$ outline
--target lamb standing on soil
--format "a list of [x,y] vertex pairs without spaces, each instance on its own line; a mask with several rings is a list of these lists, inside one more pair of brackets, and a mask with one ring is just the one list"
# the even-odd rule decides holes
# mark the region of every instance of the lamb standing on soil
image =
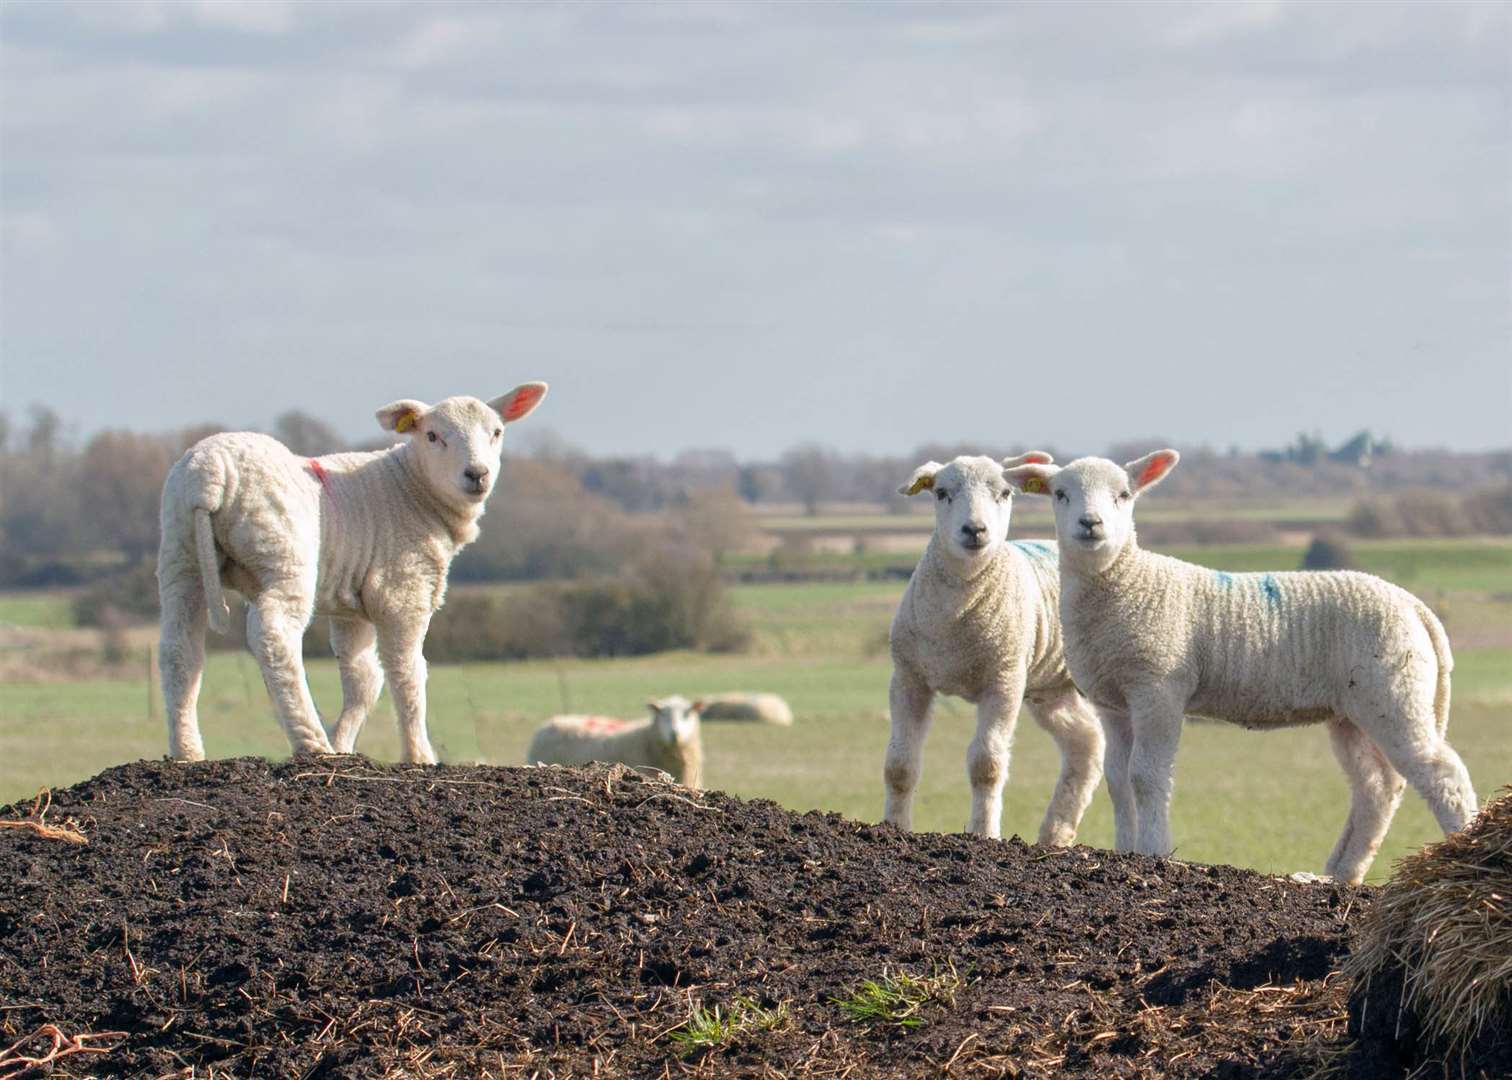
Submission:
[[701,716],[704,721],[726,720],[764,723],[779,726],[791,726],[794,720],[791,707],[781,696],[772,693],[739,692],[731,691],[704,696]]
[[885,819],[908,830],[931,702],[936,693],[953,694],[977,705],[977,731],[966,756],[972,791],[971,832],[999,837],[1002,801],[1013,735],[1021,703],[1027,703],[1036,721],[1049,732],[1061,750],[1062,770],[1038,836],[1040,844],[1069,845],[1102,774],[1103,735],[1096,713],[1072,683],[1065,664],[1058,613],[1059,581],[1055,546],[1040,542],[1007,542],[1012,492],[1003,480],[1003,468],[1027,461],[1050,461],[1049,455],[1036,453],[1000,462],[984,457],[958,457],[945,466],[932,461],[918,468],[901,493],[934,492],[937,526],[900,602],[890,634],[894,670],[890,691],[892,731],[885,762]]
[[[387,673],[394,698],[405,761],[435,763],[425,724],[425,664],[421,650],[430,619],[443,602],[450,560],[479,533],[477,523],[498,473],[504,425],[532,412],[547,391],[547,383],[531,381],[488,403],[472,397],[452,397],[432,407],[415,400],[396,401],[376,413],[382,429],[409,434],[409,441],[380,452],[301,458],[270,437],[247,432],[216,434],[194,445],[173,467],[164,485],[158,576],[162,611],[160,663],[171,756],[191,761],[205,758],[195,709],[203,675],[205,622],[222,631],[229,625],[222,583],[248,598],[247,638],[294,753],[350,752]],[[302,632],[316,613],[331,616],[331,645],[340,665],[343,710],[328,739],[307,686],[301,655]]]
[[567,715],[551,717],[535,732],[526,755],[527,764],[538,763],[576,765],[597,762],[621,762],[632,766],[653,767],[670,774],[679,784],[696,789],[701,787],[703,755],[699,719],[703,701],[690,702],[676,695],[647,703],[652,717],[637,722],[607,716]]
[[1071,675],[1101,712],[1107,736],[1106,772],[1114,802],[1117,847],[1160,856],[1172,852],[1168,821],[1174,762],[1185,712],[1260,729],[1326,721],[1335,754],[1350,779],[1351,804],[1346,826],[1326,865],[1327,875],[1354,883],[1363,879],[1401,799],[1404,778],[1425,798],[1446,834],[1461,829],[1476,813],[1476,798],[1466,768],[1444,737],[1449,719],[1451,654],[1441,623],[1420,599],[1381,579],[1355,571],[1225,574],[1140,549],[1132,522],[1135,499],[1166,476],[1179,460],[1175,450],[1161,450],[1121,467],[1103,458],[1083,458],[1068,465],[1028,464],[1006,470],[1006,479],[1020,491],[1052,496],[1061,551],[1061,617]]

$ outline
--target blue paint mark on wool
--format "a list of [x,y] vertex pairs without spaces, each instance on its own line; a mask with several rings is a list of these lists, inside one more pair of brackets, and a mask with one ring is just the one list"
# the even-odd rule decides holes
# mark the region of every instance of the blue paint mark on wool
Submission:
[[1273,574],[1266,573],[1262,578],[1260,584],[1261,590],[1269,604],[1274,607],[1279,607],[1281,599],[1281,591],[1280,586]]
[[1041,560],[1054,560],[1056,554],[1045,542],[1016,540],[1011,542],[1015,546],[1034,559]]
[[1233,575],[1226,572],[1214,570],[1213,573],[1218,583],[1225,588],[1232,586],[1234,581]]

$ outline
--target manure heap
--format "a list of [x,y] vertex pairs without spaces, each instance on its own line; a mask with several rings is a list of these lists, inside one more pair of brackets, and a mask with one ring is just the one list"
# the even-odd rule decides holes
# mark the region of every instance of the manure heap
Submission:
[[[922,834],[681,788],[620,768],[385,767],[356,756],[283,761],[143,762],[111,769],[73,788],[1,809],[0,845],[0,1075],[309,1077],[590,1075],[819,1076],[1289,1076],[1305,1072],[1327,1051],[1351,1073],[1345,1042],[1345,989],[1336,973],[1368,891],[1083,848],[1057,850],[963,836]],[[844,1005],[868,981],[887,987],[899,979],[929,989],[904,1018],[859,1020]],[[684,1038],[693,1006],[733,1022],[704,1043]]]

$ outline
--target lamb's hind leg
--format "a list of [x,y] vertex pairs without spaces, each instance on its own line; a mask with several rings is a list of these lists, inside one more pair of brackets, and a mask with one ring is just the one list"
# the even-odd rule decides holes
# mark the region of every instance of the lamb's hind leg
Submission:
[[329,734],[332,745],[337,753],[353,753],[358,735],[381,691],[383,683],[383,673],[377,657],[376,630],[366,619],[333,617],[330,621],[330,641],[339,665],[343,696],[342,712]]
[[168,734],[170,756],[178,760],[199,761],[205,757],[197,716],[197,701],[201,687],[204,663],[207,614],[203,588],[197,578],[186,574],[160,582],[161,622],[158,659]]
[[1074,690],[1043,697],[1038,703],[1030,703],[1031,713],[1038,724],[1050,734],[1059,747],[1062,760],[1060,774],[1039,833],[1039,843],[1043,845],[1066,846],[1074,842],[1081,819],[1103,775],[1104,737],[1102,726],[1091,704]]
[[1459,756],[1438,731],[1430,701],[1391,702],[1382,712],[1369,708],[1350,717],[1372,740],[1389,762],[1427,803],[1445,834],[1462,830],[1477,812],[1477,800],[1468,772]]
[[1347,775],[1351,789],[1350,809],[1344,830],[1326,864],[1325,873],[1334,879],[1356,884],[1362,881],[1377,852],[1400,802],[1405,786],[1404,780],[1367,736],[1351,721],[1335,716],[1327,725],[1334,754]]
[[258,661],[277,716],[295,753],[331,753],[332,749],[307,686],[302,656],[303,632],[310,618],[312,598],[269,590],[257,596],[249,606],[247,625],[248,647]]

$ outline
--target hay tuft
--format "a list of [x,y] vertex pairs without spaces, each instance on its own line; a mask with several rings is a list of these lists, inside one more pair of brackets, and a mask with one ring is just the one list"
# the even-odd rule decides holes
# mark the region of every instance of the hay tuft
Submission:
[[1395,1045],[1398,1060],[1440,1065],[1446,1073],[1474,1076],[1503,1059],[1512,1065],[1512,788],[1505,788],[1466,829],[1401,860],[1357,926],[1354,947],[1343,972],[1353,983],[1350,1004],[1352,1033],[1363,1040],[1383,1039]]

